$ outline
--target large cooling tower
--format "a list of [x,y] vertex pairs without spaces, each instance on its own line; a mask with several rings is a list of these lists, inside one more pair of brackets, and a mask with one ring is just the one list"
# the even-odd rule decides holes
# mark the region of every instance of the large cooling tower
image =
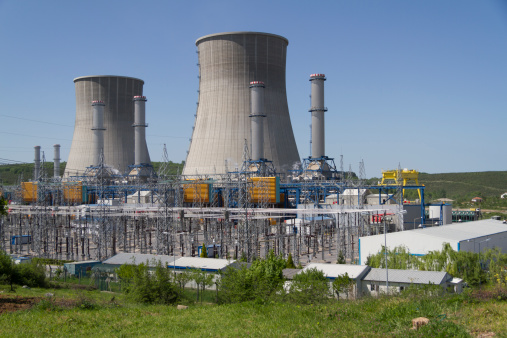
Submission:
[[[82,175],[86,168],[95,164],[94,158],[92,120],[93,112],[92,101],[102,101],[104,105],[103,122],[104,150],[104,163],[117,169],[122,173],[126,172],[129,165],[133,165],[135,160],[134,149],[134,96],[139,96],[143,94],[143,87],[144,81],[135,78],[119,76],[87,76],[74,79],[76,94],[76,118],[73,139],[65,172],[65,177]],[[144,143],[145,150],[149,161],[149,156],[145,140]]]
[[251,32],[231,32],[203,36],[196,41],[200,71],[199,99],[194,129],[183,175],[226,173],[225,161],[230,172],[242,164],[245,139],[251,151],[250,81],[261,81],[265,83],[264,96],[264,114],[264,157],[268,160],[272,161],[277,171],[281,172],[291,168],[294,163],[300,160],[292,129],[287,103],[285,71],[288,40],[283,37],[271,34]]

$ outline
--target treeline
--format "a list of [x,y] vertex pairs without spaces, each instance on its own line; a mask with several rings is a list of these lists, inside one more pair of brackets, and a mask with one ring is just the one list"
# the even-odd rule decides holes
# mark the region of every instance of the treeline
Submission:
[[[403,246],[399,246],[391,250],[387,249],[387,267],[394,269],[404,269],[434,271],[444,271],[455,277],[461,278],[469,284],[474,286],[487,283],[507,286],[507,254],[502,254],[498,248],[490,249],[481,253],[476,253],[464,251],[455,251],[448,243],[444,243],[443,247],[441,251],[431,251],[427,254],[423,256],[414,256]],[[383,246],[380,252],[367,258],[366,265],[376,268],[386,268],[386,256],[385,247]]]
[[175,272],[162,266],[159,262],[151,273],[148,262],[137,265],[123,265],[115,271],[121,283],[123,292],[133,301],[144,303],[153,303],[172,304],[182,299],[186,284],[192,281],[195,283],[196,301],[202,300],[207,288],[214,286],[216,303],[239,303],[249,301],[264,303],[271,301],[278,301],[302,304],[315,304],[332,300],[333,296],[348,295],[352,288],[353,280],[346,274],[335,279],[330,288],[329,282],[322,271],[315,269],[309,269],[296,274],[289,284],[283,276],[283,270],[292,263],[281,256],[277,256],[271,251],[265,259],[258,259],[250,264],[240,263],[239,267],[229,267],[220,273],[210,273],[195,269]]
[[28,263],[14,264],[10,256],[4,251],[0,250],[0,283],[8,284],[11,288],[11,292],[14,288],[14,285],[26,285],[30,287],[48,287],[44,266],[36,261],[32,261]]

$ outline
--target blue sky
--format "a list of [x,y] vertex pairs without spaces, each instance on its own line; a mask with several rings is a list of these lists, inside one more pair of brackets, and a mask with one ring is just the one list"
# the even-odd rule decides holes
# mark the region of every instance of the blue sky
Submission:
[[117,75],[137,77],[145,81],[144,92],[147,97],[147,141],[152,160],[161,161],[163,144],[167,144],[169,159],[178,163],[186,158],[197,103],[198,73],[195,40],[203,35],[232,31],[257,31],[282,35],[289,40],[287,60],[287,88],[289,109],[300,157],[309,156],[310,92],[309,74],[326,73],[326,154],[338,161],[343,154],[345,167],[358,171],[359,161],[364,160],[367,177],[379,177],[382,169],[412,168],[429,173],[507,170],[506,131],[507,125],[507,1],[430,0],[396,1],[144,1],[30,1],[0,0],[0,159],[26,162],[33,162],[33,146],[40,144],[48,162],[53,160],[53,144],[60,143],[62,160],[67,160],[72,138],[75,115],[74,77],[91,75]]

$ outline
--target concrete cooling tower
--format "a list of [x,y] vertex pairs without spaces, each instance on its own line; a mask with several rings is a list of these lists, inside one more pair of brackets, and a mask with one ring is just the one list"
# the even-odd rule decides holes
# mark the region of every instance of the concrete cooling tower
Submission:
[[194,128],[183,174],[187,175],[222,174],[226,172],[226,160],[228,171],[242,166],[245,138],[251,151],[251,126],[250,82],[259,81],[265,83],[264,98],[264,158],[271,161],[279,173],[291,169],[292,165],[300,160],[292,129],[287,103],[285,71],[288,40],[283,37],[271,34],[251,32],[230,32],[209,35],[199,38],[196,42],[198,53],[200,82],[199,87],[199,99]]
[[[93,117],[94,113],[93,101],[103,103],[103,121],[101,128],[103,135],[103,145],[104,163],[118,170],[123,174],[127,171],[129,166],[135,163],[134,147],[134,96],[142,96],[144,81],[136,78],[117,76],[86,76],[74,79],[76,94],[76,115],[75,126],[72,143],[64,175],[65,178],[82,175],[88,166],[96,165],[94,142],[94,132]],[[145,160],[149,163],[150,159],[145,139],[142,145],[145,151]]]

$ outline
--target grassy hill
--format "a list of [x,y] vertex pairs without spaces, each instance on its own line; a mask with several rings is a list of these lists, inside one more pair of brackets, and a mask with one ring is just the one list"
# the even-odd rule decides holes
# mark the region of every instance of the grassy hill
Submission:
[[[57,337],[80,336],[117,337],[132,336],[181,337],[185,336],[196,337],[206,336],[227,337],[249,336],[254,337],[457,337],[479,337],[506,336],[507,305],[504,292],[497,295],[489,290],[469,292],[461,295],[434,296],[417,293],[375,299],[370,297],[355,301],[351,300],[330,301],[323,304],[303,304],[284,302],[250,302],[220,305],[208,302],[203,304],[184,302],[190,308],[178,311],[175,306],[137,304],[127,301],[122,294],[80,290],[80,292],[67,289],[17,289],[15,294],[8,292],[8,286],[0,286],[2,290],[0,310],[5,310],[0,314],[1,335],[7,337],[37,337],[48,336]],[[412,330],[412,318],[427,317],[431,322],[417,330]],[[50,298],[44,296],[49,290],[54,296]]]
[[421,173],[419,177],[420,182],[426,186],[426,192],[430,194],[454,199],[480,197],[498,197],[503,193],[507,192],[507,171],[491,171],[489,172],[451,173],[431,174]]

